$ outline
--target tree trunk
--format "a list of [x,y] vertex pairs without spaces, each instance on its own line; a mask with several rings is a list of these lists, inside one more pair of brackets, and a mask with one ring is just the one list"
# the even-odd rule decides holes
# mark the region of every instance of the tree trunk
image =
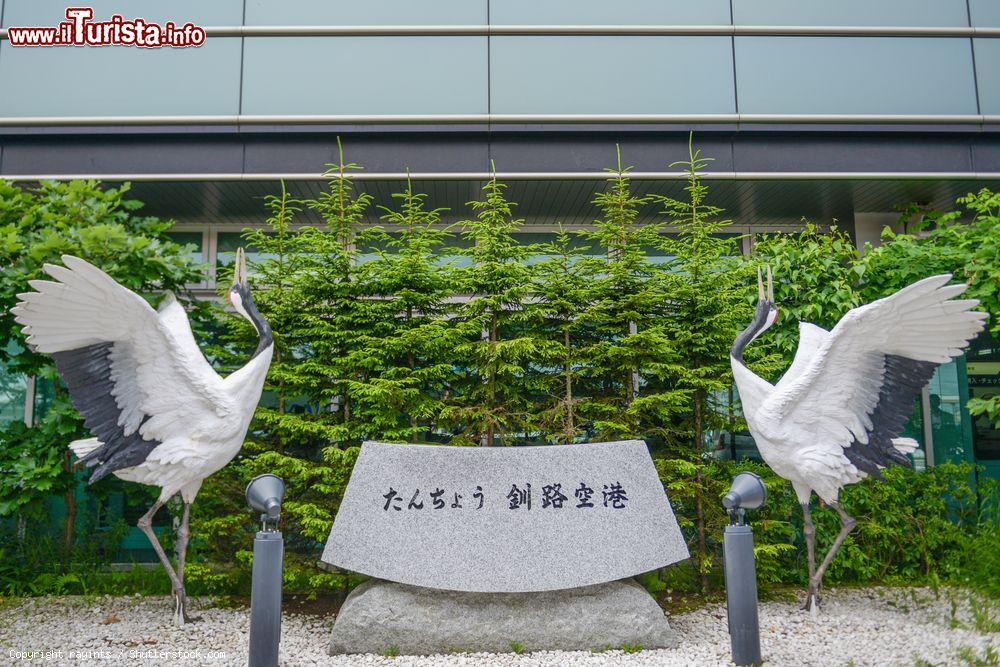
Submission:
[[496,433],[495,432],[494,411],[496,408],[496,378],[495,365],[493,360],[497,339],[497,317],[495,313],[491,316],[491,326],[489,336],[489,342],[491,350],[490,358],[490,367],[488,379],[489,413],[486,435],[486,446],[491,447],[495,446]]
[[[415,415],[411,414],[409,418],[410,428],[410,442],[414,443],[418,442],[417,421]],[[415,368],[415,357],[411,348],[407,353],[407,357],[408,367],[410,371],[411,377]],[[410,330],[413,314],[413,309],[412,305],[407,305],[406,316],[407,329]]]
[[703,571],[702,565],[708,556],[703,499],[703,473],[700,461],[700,450],[702,446],[702,399],[701,390],[696,390],[694,398],[695,454],[697,463],[696,484],[695,490],[696,494],[696,517],[698,548],[698,570],[701,588],[704,595],[708,592],[709,582],[707,573]]
[[564,369],[565,391],[565,412],[564,437],[567,444],[573,441],[575,437],[575,421],[573,397],[572,376],[571,349],[571,342],[569,330],[565,328],[564,333],[564,344],[565,358]]

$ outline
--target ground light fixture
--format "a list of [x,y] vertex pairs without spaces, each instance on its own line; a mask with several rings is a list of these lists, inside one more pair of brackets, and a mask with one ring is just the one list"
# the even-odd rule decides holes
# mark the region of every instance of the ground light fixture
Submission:
[[722,499],[723,507],[728,511],[730,522],[724,532],[724,563],[729,629],[733,662],[737,665],[761,665],[757,592],[754,555],[754,543],[752,530],[745,522],[745,510],[761,508],[766,499],[766,489],[760,477],[752,472],[741,472],[734,477],[730,489]]
[[250,507],[260,513],[261,529],[255,536],[253,554],[250,625],[249,638],[249,667],[277,667],[278,661],[281,625],[282,578],[283,560],[283,536],[277,529],[285,488],[284,481],[272,474],[262,474],[252,479],[246,488],[246,498]]

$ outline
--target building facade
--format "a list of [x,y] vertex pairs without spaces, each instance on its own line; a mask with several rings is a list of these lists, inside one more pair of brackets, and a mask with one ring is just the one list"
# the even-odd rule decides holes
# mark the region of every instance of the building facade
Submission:
[[[314,196],[322,189],[324,165],[336,159],[339,136],[350,160],[363,165],[359,186],[385,205],[409,172],[433,205],[461,213],[492,170],[508,183],[532,241],[554,231],[556,223],[583,228],[594,218],[591,203],[619,146],[641,193],[679,194],[682,174],[668,166],[686,155],[689,131],[712,164],[707,173],[714,203],[725,208],[749,252],[756,232],[798,229],[804,219],[849,229],[861,246],[897,220],[896,207],[911,202],[947,209],[965,192],[1000,185],[1000,4],[995,0],[675,0],[373,0],[342,4],[323,0],[93,1],[94,21],[119,14],[152,22],[191,23],[206,30],[204,45],[186,48],[12,46],[10,27],[53,26],[66,19],[66,5],[52,0],[0,0],[0,178],[29,183],[45,178],[129,181],[148,213],[177,220],[175,238],[195,244],[211,267],[228,261],[242,229],[264,220],[262,197],[287,182],[294,195]],[[1000,435],[984,421],[973,422],[963,406],[970,396],[997,391],[1000,355],[995,343],[982,338],[967,358],[942,367],[929,387],[910,429],[925,447],[925,464],[957,459],[977,461],[1000,475]],[[45,390],[28,379],[6,377],[0,385],[0,419],[31,419],[45,404]],[[214,293],[213,275],[199,288]]]

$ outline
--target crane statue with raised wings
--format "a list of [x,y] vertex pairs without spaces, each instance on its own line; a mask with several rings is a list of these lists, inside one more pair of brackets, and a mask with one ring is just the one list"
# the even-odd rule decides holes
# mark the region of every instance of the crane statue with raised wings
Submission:
[[[744,348],[777,321],[778,310],[774,300],[771,271],[768,267],[766,291],[758,269],[758,303],[751,325],[736,338],[731,349],[731,364],[747,422],[762,458],[777,474],[791,482],[803,511],[810,582],[804,609],[815,610],[824,573],[856,522],[839,504],[839,490],[870,475],[882,479],[881,469],[894,464],[911,466],[907,454],[917,448],[917,441],[899,437],[916,399],[939,365],[962,353],[962,349],[982,328],[988,314],[973,310],[979,301],[954,299],[967,289],[965,284],[949,285],[950,273],[920,280],[885,298],[849,311],[830,332],[810,323],[799,322],[799,345],[790,367],[774,386],[755,374],[743,363]],[[808,506],[813,492],[840,515],[841,530],[820,565],[816,567],[814,527]]]
[[[239,451],[259,399],[273,353],[273,339],[270,326],[255,307],[248,284],[245,256],[241,248],[237,253],[233,283],[226,295],[234,310],[253,324],[260,340],[252,359],[243,367],[222,379],[205,359],[194,338],[186,311],[169,292],[158,310],[87,261],[67,254],[62,257],[64,266],[45,264],[44,271],[55,280],[33,280],[29,283],[35,291],[18,295],[19,303],[12,310],[33,349],[51,355],[74,404],[94,438],[72,442],[69,446],[91,471],[90,484],[112,473],[120,478],[161,488],[159,497],[137,525],[146,534],[170,578],[175,601],[174,616],[178,625],[190,620],[186,612],[184,573],[191,505],[205,478],[224,467]],[[175,571],[151,527],[152,516],[178,492],[183,500],[183,515],[177,534],[177,566]]]

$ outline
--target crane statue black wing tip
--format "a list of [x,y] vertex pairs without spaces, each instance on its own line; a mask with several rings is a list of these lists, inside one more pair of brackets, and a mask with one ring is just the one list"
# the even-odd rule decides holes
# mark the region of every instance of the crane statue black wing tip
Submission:
[[[122,410],[118,405],[112,392],[115,384],[112,378],[111,357],[114,343],[106,342],[75,349],[52,353],[57,369],[69,392],[71,402],[84,419],[84,425],[104,444],[81,457],[87,467],[95,469],[88,483],[92,484],[112,472],[142,463],[150,453],[161,442],[154,440],[147,440],[140,435],[138,427],[127,434],[121,422]],[[145,415],[142,422],[149,418]]]

